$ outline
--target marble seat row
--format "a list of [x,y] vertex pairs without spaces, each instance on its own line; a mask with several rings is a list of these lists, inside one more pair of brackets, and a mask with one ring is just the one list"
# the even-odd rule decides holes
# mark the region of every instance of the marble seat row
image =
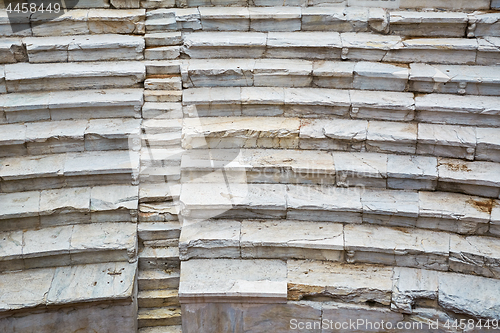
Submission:
[[0,194],[1,200],[0,231],[11,231],[27,229],[48,228],[48,227],[111,222],[137,222],[138,190],[137,186],[119,185],[102,186],[58,189],[52,190],[32,191]]
[[345,33],[319,31],[315,32],[271,32],[267,33],[255,32],[193,32],[184,34],[184,43],[180,52],[191,58],[273,58],[296,59],[339,60],[370,61],[404,63],[422,62],[437,64],[472,65],[497,65],[499,61],[499,49],[500,41],[499,37],[461,38],[404,38],[400,36],[392,35],[388,36],[363,32],[349,32]]
[[[2,292],[0,296],[1,311],[3,319],[0,324],[0,329],[5,332],[12,332],[24,329],[36,323],[37,330],[59,333],[67,332],[68,327],[73,327],[76,320],[85,322],[88,328],[95,331],[101,331],[107,327],[110,321],[114,322],[116,329],[123,331],[135,326],[136,303],[134,299],[137,263],[130,263],[123,261],[92,264],[76,264],[72,266],[49,268],[40,268],[0,274],[0,283],[2,287]],[[32,312],[30,316],[25,314],[27,310]]]
[[[145,18],[146,14],[145,9],[100,9],[98,5],[93,8],[90,2],[103,0],[81,0],[79,5],[84,5],[85,2],[89,3],[91,9],[76,8],[70,10],[59,16],[49,17],[42,12],[28,13],[18,13],[10,18],[8,13],[5,8],[0,9],[0,36],[4,37],[39,36],[67,36],[93,34],[135,34],[140,35],[145,33]],[[65,4],[60,4],[62,9]]]
[[140,150],[140,140],[141,120],[132,118],[125,119],[105,119],[48,121],[28,123],[0,125],[0,157],[30,155],[40,155],[56,153],[116,150]]
[[184,31],[202,30],[207,31],[327,31],[346,32],[371,32],[404,36],[423,37],[449,37],[500,36],[498,31],[500,14],[493,12],[478,12],[470,13],[460,12],[426,11],[422,12],[398,11],[391,11],[382,8],[358,7],[279,7],[206,7],[151,10],[147,12],[146,27],[147,32],[171,30]]
[[[27,92],[37,92],[67,90],[95,89],[118,88],[130,88],[141,87],[145,77],[145,68],[144,64],[138,61],[119,61],[117,62],[85,62],[61,63],[56,66],[48,66],[44,64],[19,63],[15,64],[8,64],[4,66],[6,90],[8,93]],[[49,95],[46,93],[42,95],[47,99]],[[0,95],[0,98],[10,98]],[[84,102],[80,100],[79,103]]]
[[69,153],[42,155],[32,155],[16,157],[8,157],[2,158],[2,163],[0,167],[0,191],[6,193],[60,188],[120,184],[136,185],[139,174],[139,152],[126,150],[113,150],[111,151],[90,151],[79,153]]
[[137,244],[136,223],[96,223],[59,226],[28,230],[3,232],[0,235],[0,245],[2,256],[0,263],[0,272],[38,268],[68,266],[83,264],[128,261],[133,262],[137,260],[136,255]]
[[[375,224],[396,227],[416,227],[420,229],[432,229],[464,234],[499,235],[499,204],[498,200],[446,192],[438,192],[378,189],[374,188],[345,188],[328,185],[243,184],[233,183],[192,183],[182,184],[181,203],[183,217],[190,219],[208,219],[213,217],[241,219],[247,218],[260,219],[289,219],[293,220],[348,223],[358,224],[363,223],[368,230]],[[203,200],[202,189],[209,199]],[[214,222],[215,231],[219,225]],[[499,241],[492,239],[492,244]],[[278,224],[284,220],[276,220]]]
[[420,63],[402,64],[390,64],[374,62],[326,61],[316,61],[293,59],[193,59],[180,61],[181,71],[185,88],[202,87],[306,87],[347,89],[408,92],[423,93],[442,93],[466,95],[500,95],[500,67],[496,66],[433,65]]
[[[455,316],[466,315],[479,316],[483,318],[498,319],[498,314],[495,308],[489,306],[488,288],[497,288],[498,280],[461,274],[401,267],[385,267],[367,264],[363,265],[347,264],[309,260],[233,259],[220,259],[194,260],[182,262],[183,275],[181,279],[179,295],[181,301],[188,310],[201,312],[200,317],[209,320],[210,316],[206,305],[210,304],[211,313],[222,314],[231,309],[248,316],[247,311],[253,315],[252,327],[265,328],[265,319],[273,321],[273,326],[282,331],[290,328],[290,317],[304,323],[317,323],[342,322],[359,315],[375,320],[383,320],[394,324],[405,321],[426,323],[433,318],[447,318],[453,322]],[[185,320],[184,327],[191,329],[196,323]],[[214,322],[210,324],[223,329],[225,323]],[[226,304],[238,299],[246,304]],[[362,325],[355,331],[362,332],[369,328]],[[412,326],[417,329],[428,325],[409,326],[405,328],[411,331]],[[326,301],[318,303],[313,300],[322,298]],[[273,304],[267,304],[273,299],[277,301]],[[198,304],[204,299],[208,304]]]
[[448,157],[472,160],[498,161],[498,129],[477,127],[420,123],[411,123],[333,118],[312,119],[288,117],[219,117],[185,118],[182,136],[182,146],[186,149],[237,149],[241,148],[296,149],[339,151],[396,153],[406,155],[422,155]]
[[[239,184],[248,183],[277,184],[311,184],[334,185],[341,187],[367,187],[406,190],[438,190],[455,191],[495,197],[498,192],[495,188],[497,182],[495,174],[499,169],[498,164],[480,162],[464,163],[461,160],[423,156],[360,152],[330,152],[322,151],[258,149],[224,150],[191,150],[184,153],[181,166],[181,183],[224,183],[223,173],[229,182]],[[474,190],[474,185],[481,186]]]
[[[343,223],[279,220],[254,221],[240,220],[216,220],[190,223],[183,226],[179,243],[181,260],[226,258],[231,259],[303,259],[350,263],[351,264],[361,263],[408,267],[472,274],[499,279],[500,275],[497,265],[500,253],[496,238],[480,236],[462,236],[438,231],[424,230],[417,228],[392,228],[384,226]],[[182,278],[180,288],[182,292]]]
[[[81,90],[77,91],[60,90],[44,92],[28,92],[5,94],[0,94],[0,124],[8,124],[43,121],[53,121],[85,119],[134,118],[140,118],[143,101],[143,89],[137,89],[123,88],[121,89]],[[75,82],[80,79],[75,78]],[[62,84],[59,88],[64,88]],[[6,134],[2,133],[2,137]]]

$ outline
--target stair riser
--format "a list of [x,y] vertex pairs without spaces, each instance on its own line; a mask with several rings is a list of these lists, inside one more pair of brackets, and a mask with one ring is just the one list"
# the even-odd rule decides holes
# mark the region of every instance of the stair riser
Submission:
[[167,298],[163,299],[141,299],[139,296],[138,301],[138,305],[139,307],[148,308],[158,308],[172,306],[180,306],[178,297]]
[[169,278],[150,280],[144,279],[139,278],[138,282],[139,290],[141,291],[146,290],[169,289],[177,289],[179,286],[179,276],[175,277]]

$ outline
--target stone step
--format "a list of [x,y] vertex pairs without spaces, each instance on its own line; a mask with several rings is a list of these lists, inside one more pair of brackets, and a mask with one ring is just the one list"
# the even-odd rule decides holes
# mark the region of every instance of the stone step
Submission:
[[137,222],[138,186],[113,185],[106,186],[72,188],[0,194],[0,222],[0,231],[10,231],[28,229],[44,228],[56,226],[79,224],[111,222]]
[[171,30],[198,31],[252,31],[265,32],[276,31],[280,32],[309,31],[362,32],[371,32],[412,37],[450,37],[499,36],[497,24],[500,13],[476,12],[469,14],[463,12],[423,11],[391,11],[381,8],[355,7],[343,7],[339,6],[326,8],[322,7],[217,7],[208,7],[151,10],[147,14],[146,27],[148,32],[153,31]]
[[[178,202],[174,201],[175,202],[163,202],[143,203],[139,205],[139,211],[138,216],[139,222],[164,222],[177,221],[179,220],[180,208]],[[166,246],[172,246],[170,245],[163,245]],[[155,242],[158,243],[162,242]]]
[[253,32],[201,32],[185,33],[184,42],[181,52],[191,58],[279,58],[333,60],[375,61],[403,63],[424,62],[429,63],[459,65],[497,65],[500,41],[499,37],[473,38],[424,38],[404,39],[399,36],[387,36],[362,32],[358,33],[354,32],[341,33],[320,31],[322,32],[271,32],[267,33]]
[[179,268],[180,261],[179,258],[179,251],[178,247],[169,247],[159,248],[145,247],[140,249],[138,254],[139,262],[139,270],[157,270],[174,269]]
[[0,191],[9,193],[14,192],[60,188],[120,184],[134,185],[137,181],[139,174],[139,156],[138,152],[121,150],[123,151],[92,151],[80,153],[72,153],[30,156],[12,157],[3,158],[0,168]]
[[28,155],[40,155],[56,153],[92,151],[119,150],[140,150],[140,141],[141,119],[119,119],[68,120],[58,121],[49,121],[30,123],[0,125],[0,157]]
[[139,329],[138,333],[182,333],[182,326],[180,325],[176,325],[174,326],[163,326],[151,327],[147,327]]
[[434,124],[345,119],[304,119],[288,117],[205,117],[201,118],[185,118],[182,136],[182,147],[188,150],[193,149],[236,149],[244,148],[293,149],[361,152],[394,153],[408,155],[423,155],[443,157],[451,157],[469,160],[481,160],[498,161],[498,130],[494,128]]
[[[233,6],[244,7],[254,6],[261,7],[283,6],[318,7],[333,6],[337,7],[356,6],[366,6],[396,9],[400,8],[403,9],[443,9],[455,11],[468,10],[478,10],[499,9],[500,5],[496,0],[477,0],[471,1],[459,0],[451,3],[446,0],[420,0],[416,1],[404,0],[388,4],[389,3],[376,1],[368,3],[361,1],[350,2],[343,0],[318,0],[314,1],[302,0],[287,2],[283,3],[282,1],[272,0],[255,0],[257,1],[241,0],[235,1],[221,0],[214,3],[208,0],[178,0],[162,6],[162,8],[169,7],[200,7],[216,6],[220,8]],[[149,7],[141,6],[144,8],[158,8],[154,6]]]
[[244,303],[248,299],[253,303],[286,303],[287,290],[286,283],[286,262],[279,260],[234,260],[226,259],[198,260],[194,259],[187,261],[183,261],[181,265],[181,274],[179,292],[179,297],[181,304],[211,302],[227,302]]
[[29,63],[77,62],[104,61],[139,60],[144,59],[144,54],[145,42],[143,37],[126,35],[110,34],[105,34],[101,35],[62,36],[54,37],[29,37],[22,40],[26,46]]
[[[183,119],[182,104],[180,103],[156,102],[145,102],[142,109],[142,114],[145,125],[151,119],[155,119],[155,122],[161,120],[165,119]],[[173,123],[173,120],[168,123]]]
[[179,306],[169,306],[171,307],[159,308],[140,308],[138,312],[138,328],[150,327],[157,326],[170,326],[181,325],[181,310]]
[[136,223],[97,223],[50,227],[41,229],[3,232],[0,235],[0,248],[2,248],[2,255],[0,265],[0,272],[39,268],[76,265],[83,264],[128,261],[132,262],[136,261],[137,242]]
[[366,187],[411,190],[436,190],[439,178],[438,169],[438,159],[434,157],[414,156],[405,156],[379,153],[327,152],[323,151],[258,149],[224,150],[196,150],[188,151],[184,154],[181,167],[182,173],[181,179],[182,183],[222,183],[226,180],[232,183],[256,183],[309,184],[336,185],[340,187]]
[[[80,264],[50,268],[39,268],[0,274],[2,285],[1,306],[0,310],[4,315],[38,308],[39,313],[41,308],[59,308],[63,306],[71,306],[74,312],[81,306],[88,306],[93,303],[94,307],[101,303],[123,303],[128,304],[132,303],[134,295],[134,286],[137,267],[137,263],[119,262],[109,262],[96,264]],[[126,309],[128,313],[134,313],[133,309],[123,308],[122,306],[121,316]],[[111,314],[105,306],[104,313]],[[124,325],[134,323],[127,320]],[[91,325],[92,329],[100,327]],[[11,327],[4,324],[7,329]]]
[[172,148],[176,148],[181,146],[181,138],[182,134],[179,130],[179,132],[170,132],[158,134],[151,134],[147,133],[142,135],[142,147],[159,148],[166,148],[164,149]]
[[500,255],[497,238],[482,236],[463,236],[440,231],[350,223],[345,224],[329,222],[320,222],[285,220],[246,220],[240,221],[228,220],[212,221],[208,220],[184,225],[180,240],[180,251],[182,263],[180,289],[179,293],[182,304],[184,264],[197,259],[209,259],[220,258],[261,260],[262,259],[310,259],[336,262],[377,264],[391,266],[400,266],[463,273],[498,278],[500,273],[495,264]]
[[[346,188],[324,185],[245,184],[218,182],[220,183],[186,183],[182,185],[181,204],[183,217],[190,220],[215,218],[222,219],[282,219],[325,222],[378,224],[383,226],[404,227],[414,227],[426,229],[440,230],[464,234],[490,235],[499,236],[497,228],[500,201],[492,199],[456,193],[381,189],[366,189],[361,186],[354,188]],[[185,224],[181,232],[181,243],[189,229]],[[214,228],[220,228],[219,223],[213,223]]]
[[106,90],[62,91],[14,93],[0,95],[0,123],[13,123],[43,121],[53,121],[75,119],[82,119],[137,118],[141,118],[141,109],[143,102],[143,89],[108,89]]
[[142,167],[139,175],[139,179],[140,183],[149,184],[162,184],[158,186],[168,186],[178,184],[180,180],[181,174],[180,167],[176,166],[163,166],[159,167]]
[[37,92],[33,93],[17,93],[0,95],[0,123],[10,123],[31,122],[49,120],[53,121],[75,119],[82,119],[137,118],[141,118],[141,107],[143,103],[143,89],[108,89],[104,90],[64,91],[54,91],[41,93]]
[[500,70],[498,66],[435,65],[417,63],[405,64],[392,64],[362,61],[358,62],[321,61],[294,59],[191,59],[182,61],[181,70],[185,88],[204,87],[308,87],[343,89],[398,91],[402,92],[463,94],[480,95],[498,95],[500,86],[499,76]]
[[144,93],[144,98],[145,102],[164,103],[166,102],[171,103],[177,103],[182,101],[182,92],[179,90],[145,90]]
[[145,80],[144,85],[145,89],[152,90],[182,90],[182,86],[181,77],[179,76],[173,76],[169,78],[149,78]]
[[160,183],[158,184],[141,184],[139,192],[139,203],[159,203],[164,202],[175,201],[179,199],[181,187],[180,184],[166,183]]
[[[356,119],[402,121],[417,121],[421,123],[452,124],[460,125],[494,127],[500,126],[500,109],[498,105],[500,97],[496,96],[461,96],[436,94],[420,95],[404,92],[384,92],[369,90],[344,90],[320,88],[254,87],[207,87],[187,89],[183,91],[183,111],[186,118],[213,117],[232,117],[236,116],[253,117],[274,117],[278,116],[310,118],[320,118],[339,117]],[[195,120],[183,120],[191,122]],[[200,118],[200,122],[206,121]]]
[[156,148],[143,147],[141,150],[141,168],[151,167],[174,166],[180,166],[182,156],[185,150],[181,148],[170,148],[166,149]]
[[139,239],[144,241],[153,240],[174,239],[178,239],[181,231],[181,226],[178,221],[173,221],[169,222],[142,222],[138,224],[138,235]]
[[141,308],[157,308],[175,306],[179,306],[179,301],[178,294],[177,290],[147,290],[145,291],[140,291],[138,294],[138,306]]
[[148,33],[144,35],[146,47],[150,47],[169,46],[181,45],[183,41],[182,34],[180,31],[175,31],[173,32],[164,32]]
[[159,60],[176,59],[180,56],[181,48],[180,46],[162,46],[158,47],[148,48],[145,51],[145,59],[150,60]]
[[143,270],[139,271],[138,276],[138,287],[140,291],[152,290],[177,289],[179,285],[179,280],[180,274],[179,269],[170,269],[166,270]]
[[44,64],[21,63],[5,65],[5,79],[8,93],[40,91],[94,89],[117,88],[127,88],[140,87],[145,77],[145,66],[141,62],[135,61],[125,61],[121,62],[92,62],[62,63],[55,66],[48,66]]
[[[85,2],[91,1],[80,1],[78,5],[61,15],[49,20],[44,16],[42,12],[38,12],[31,15],[22,16],[16,13],[16,20],[14,26],[9,26],[8,15],[6,9],[0,9],[0,36],[66,36],[96,34],[136,34],[140,35],[145,33],[145,9],[99,9],[95,3],[86,3],[93,9],[85,9]],[[109,7],[109,2],[102,1],[106,6]],[[64,4],[61,4],[61,8],[64,8]]]

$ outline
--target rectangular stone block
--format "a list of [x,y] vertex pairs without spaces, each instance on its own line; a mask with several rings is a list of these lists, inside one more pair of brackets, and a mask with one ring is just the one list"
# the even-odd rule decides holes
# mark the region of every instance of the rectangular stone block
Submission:
[[179,299],[182,304],[218,302],[229,303],[233,302],[244,303],[286,303],[287,290],[286,285],[286,263],[279,260],[247,260],[214,259],[210,260],[192,260],[181,262],[181,276],[179,290]]
[[343,252],[344,248],[343,237],[343,226],[339,224],[316,222],[272,221],[243,221],[241,227],[241,258],[263,259],[267,258],[284,259],[309,259],[335,261],[343,261]]

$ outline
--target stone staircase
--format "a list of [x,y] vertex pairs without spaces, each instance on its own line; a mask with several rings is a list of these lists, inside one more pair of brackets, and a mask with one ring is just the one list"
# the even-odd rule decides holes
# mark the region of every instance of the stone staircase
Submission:
[[[391,1],[339,0],[140,0],[80,0],[75,8],[48,22],[39,12],[10,23],[5,9],[0,10],[0,273],[0,331],[65,333],[74,331],[150,333],[287,332],[308,324],[307,332],[340,331],[333,326],[321,331],[316,325],[358,319],[402,325],[406,331],[480,332],[476,327],[443,326],[448,322],[499,320],[500,246],[500,5],[499,0],[401,0]],[[379,329],[361,325],[349,332],[394,332],[387,326]]]
[[[183,332],[289,332],[294,320],[318,324],[325,320],[365,318],[416,327],[440,319],[439,331],[467,332],[443,327],[447,320],[498,318],[487,292],[470,286],[499,285],[496,266],[499,256],[497,223],[499,210],[498,105],[499,49],[498,4],[487,1],[457,2],[400,1],[400,9],[365,8],[341,1],[277,3],[267,1],[227,3],[186,2],[182,8],[148,10],[146,22],[146,59],[166,62],[179,67],[182,83],[182,147],[180,204],[182,228],[178,245],[181,264],[179,297],[183,311]],[[355,332],[373,331],[361,326]]]
[[71,331],[106,332],[137,332],[137,326],[138,216],[143,87],[146,71],[144,63],[144,30],[145,10],[75,9],[46,24],[37,25],[37,15],[30,15],[31,22],[26,30],[14,33],[3,8],[0,31],[3,37],[0,49],[1,76],[0,85],[0,229],[0,332],[26,332],[30,331],[64,333]]

